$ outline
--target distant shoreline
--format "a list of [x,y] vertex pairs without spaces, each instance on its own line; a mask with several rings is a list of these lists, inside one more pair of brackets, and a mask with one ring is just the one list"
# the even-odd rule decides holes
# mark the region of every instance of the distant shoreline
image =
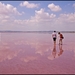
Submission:
[[[54,31],[0,31],[2,33],[52,33]],[[75,33],[75,31],[61,31],[59,32],[65,33]],[[56,31],[58,32],[60,31]]]

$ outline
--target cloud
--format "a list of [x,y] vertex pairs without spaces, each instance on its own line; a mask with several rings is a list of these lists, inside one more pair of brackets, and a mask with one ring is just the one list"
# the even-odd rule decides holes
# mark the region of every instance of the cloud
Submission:
[[[2,29],[10,28],[12,23],[13,24],[13,22],[16,17],[16,16],[19,16],[25,13],[24,12],[21,13],[19,12],[16,7],[13,6],[9,4],[4,4],[4,3],[0,2],[0,27],[1,27],[1,31]],[[10,25],[10,26],[9,26]]]
[[59,19],[65,22],[70,23],[75,23],[75,13],[71,13],[67,14],[60,14],[60,15]]
[[45,11],[45,10],[41,8],[41,9],[37,11],[36,9],[35,12],[35,16],[30,18],[32,19],[29,21],[39,22],[37,23],[42,22],[47,22],[51,20],[57,16],[54,14],[50,14],[46,12]]
[[26,20],[14,20],[14,23],[22,25],[35,25],[35,27],[38,23],[38,25],[42,23],[43,24],[44,23],[45,24],[52,21],[53,20],[55,20],[53,19],[57,16],[56,15],[52,13],[53,14],[50,14],[46,12],[45,11],[45,10],[41,8],[40,10],[35,10],[35,16],[31,16],[31,18]]
[[73,7],[75,7],[75,3],[74,2]]
[[48,7],[51,11],[57,12],[62,10],[59,5],[55,5],[52,3],[53,4],[49,4]]
[[4,25],[4,27],[6,23],[8,26],[8,22],[9,24],[12,19],[9,15],[1,15],[0,13],[0,25]]
[[[42,30],[46,30],[44,29],[48,30],[52,29],[57,30],[72,29],[73,31],[74,27],[73,27],[75,23],[75,13],[61,14],[59,14],[59,16],[54,15],[56,14],[51,13],[51,14],[45,11],[46,10],[42,8],[39,10],[35,10],[35,14],[33,17],[32,15],[30,19],[25,19],[23,20],[19,19],[15,19],[10,23],[13,24],[13,26],[17,29],[18,29],[22,30],[20,29],[25,30],[39,30],[37,29]],[[68,28],[65,27],[69,26],[68,27]],[[7,21],[2,21],[5,22]]]
[[0,2],[0,14],[3,15],[13,15],[11,14],[20,15],[22,14],[18,12],[16,7],[13,6],[9,4],[5,5],[5,4]]
[[21,6],[25,7],[24,6],[28,8],[38,8],[39,4],[29,3],[28,1],[25,1],[19,5]]
[[[62,28],[61,29],[63,28],[60,26],[64,25],[62,24],[71,26],[71,24],[74,25],[75,21],[75,13],[73,13],[63,14],[63,13],[58,15],[57,17],[56,14],[50,13],[45,10],[46,9],[40,8],[39,10],[35,10],[34,15],[35,16],[30,16],[30,18],[29,19],[25,19],[25,17],[27,17],[27,15],[25,15],[27,13],[24,14],[24,12],[20,13],[17,9],[17,8],[9,4],[5,4],[0,2],[0,26],[1,30],[4,29],[8,29],[6,30],[10,29],[14,30],[13,29],[17,30],[21,29],[19,30],[25,30],[32,29],[32,30],[36,29],[34,30],[39,29],[44,29],[42,30],[46,29],[50,29],[48,30],[56,28],[58,29],[58,24],[60,29],[60,27]],[[36,4],[30,3],[26,1],[20,4],[22,6],[26,6],[28,8],[34,8],[38,7],[38,4]],[[50,7],[51,11],[57,12],[61,10],[62,10],[58,5],[54,5],[53,3],[51,4],[49,4],[48,7],[49,9]],[[22,13],[22,15],[26,16],[24,17],[20,17],[22,18],[14,16],[17,15],[21,15]]]

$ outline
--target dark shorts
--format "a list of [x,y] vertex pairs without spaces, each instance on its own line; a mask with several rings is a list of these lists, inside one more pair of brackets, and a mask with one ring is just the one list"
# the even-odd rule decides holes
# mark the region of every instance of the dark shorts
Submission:
[[53,38],[53,41],[56,41],[56,38]]

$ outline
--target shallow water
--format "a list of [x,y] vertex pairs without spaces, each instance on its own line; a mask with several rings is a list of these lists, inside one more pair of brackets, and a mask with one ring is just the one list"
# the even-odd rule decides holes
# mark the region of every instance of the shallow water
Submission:
[[58,46],[58,40],[57,38],[57,43],[55,49],[53,45],[53,40],[51,36],[51,34],[37,33],[0,33],[0,74],[75,74],[75,33],[63,33],[64,37],[63,41],[63,45]]

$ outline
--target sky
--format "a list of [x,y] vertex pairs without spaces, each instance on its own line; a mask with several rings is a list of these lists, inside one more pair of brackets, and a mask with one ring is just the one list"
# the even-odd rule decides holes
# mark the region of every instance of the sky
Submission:
[[0,1],[0,31],[8,30],[17,31],[54,31],[52,30],[61,31],[75,31],[75,1]]

